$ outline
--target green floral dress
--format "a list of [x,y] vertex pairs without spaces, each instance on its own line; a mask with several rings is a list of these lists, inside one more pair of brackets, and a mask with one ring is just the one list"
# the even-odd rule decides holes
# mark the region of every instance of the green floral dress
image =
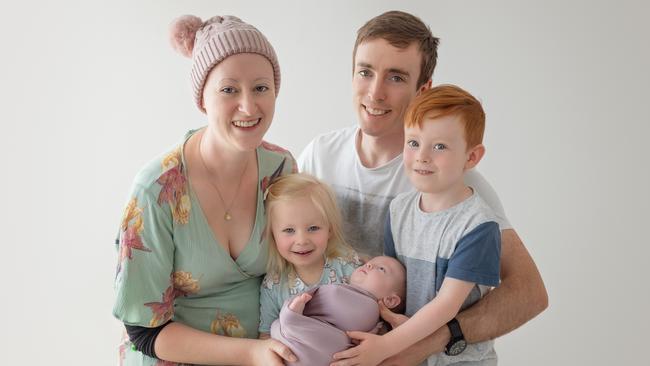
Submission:
[[[267,260],[267,243],[262,237],[265,223],[263,193],[271,180],[275,177],[297,171],[295,161],[289,152],[274,145],[264,142],[257,148],[258,174],[257,208],[254,226],[248,243],[235,261],[217,241],[188,182],[182,150],[183,145],[195,131],[189,131],[181,145],[147,165],[137,176],[121,223],[118,244],[118,262],[115,282],[116,298],[113,310],[114,316],[125,324],[146,327],[155,327],[172,320],[206,332],[235,337],[257,338],[259,322],[259,291]],[[154,359],[134,350],[126,334],[119,348],[120,365],[173,365],[170,363]]]

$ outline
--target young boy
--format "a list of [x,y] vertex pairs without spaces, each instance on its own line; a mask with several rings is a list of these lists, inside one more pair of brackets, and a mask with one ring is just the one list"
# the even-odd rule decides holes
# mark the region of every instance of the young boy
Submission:
[[466,91],[451,85],[442,85],[421,93],[410,105],[405,118],[404,168],[407,175],[417,191],[398,195],[391,203],[386,228],[385,253],[396,257],[405,265],[407,272],[406,316],[411,318],[383,336],[351,331],[350,336],[361,341],[359,346],[344,352],[355,365],[375,365],[409,347],[449,322],[452,338],[446,353],[428,357],[428,365],[445,365],[460,362],[482,365],[496,364],[496,355],[490,342],[467,345],[454,341],[453,326],[454,318],[461,308],[466,307],[477,301],[492,287],[499,284],[500,233],[495,214],[471,187],[465,185],[463,177],[466,172],[476,166],[486,151],[482,144],[485,116],[480,103]]
[[320,285],[287,301],[280,311],[280,317],[271,325],[271,336],[288,346],[298,358],[297,362],[288,364],[299,366],[329,366],[334,353],[348,348],[353,345],[345,332],[354,330],[368,332],[378,329],[379,315],[378,300],[391,309],[397,309],[404,299],[406,278],[405,269],[399,261],[391,257],[380,256],[373,258],[352,273],[349,285],[341,284]]

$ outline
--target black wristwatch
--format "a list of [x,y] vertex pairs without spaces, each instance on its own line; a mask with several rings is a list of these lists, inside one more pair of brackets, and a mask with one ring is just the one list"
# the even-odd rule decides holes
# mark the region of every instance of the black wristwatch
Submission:
[[464,337],[461,329],[459,323],[455,317],[447,323],[447,325],[451,334],[450,340],[445,349],[445,354],[451,356],[455,356],[460,354],[466,349],[467,343]]

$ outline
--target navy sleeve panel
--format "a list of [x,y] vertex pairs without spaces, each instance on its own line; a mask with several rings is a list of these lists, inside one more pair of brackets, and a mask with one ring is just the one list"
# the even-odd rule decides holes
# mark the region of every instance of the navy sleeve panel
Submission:
[[168,322],[160,326],[154,328],[150,328],[138,326],[125,325],[127,333],[136,350],[150,357],[157,358],[154,347],[157,336],[163,328],[173,321],[168,321]]
[[390,210],[387,215],[384,231],[384,255],[392,257],[397,259],[396,252],[391,227],[390,214]]
[[457,244],[454,252],[449,260],[446,276],[478,284],[490,286],[498,286],[500,278],[500,263],[501,237],[499,227],[496,222],[486,222],[481,224],[461,238]]

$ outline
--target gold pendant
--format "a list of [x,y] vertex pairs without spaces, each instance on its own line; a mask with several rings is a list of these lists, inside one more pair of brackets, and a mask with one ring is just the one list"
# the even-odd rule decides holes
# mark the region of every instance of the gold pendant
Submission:
[[226,212],[224,216],[224,218],[226,221],[230,221],[232,218],[229,212]]

